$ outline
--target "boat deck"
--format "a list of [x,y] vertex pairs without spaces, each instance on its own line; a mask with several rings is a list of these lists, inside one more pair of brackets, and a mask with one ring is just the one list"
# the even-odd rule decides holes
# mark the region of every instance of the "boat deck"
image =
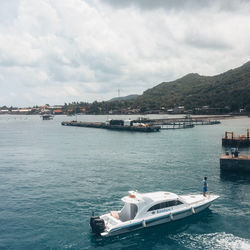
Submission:
[[206,198],[202,195],[182,195],[180,196],[187,204],[191,204],[199,202],[205,199]]

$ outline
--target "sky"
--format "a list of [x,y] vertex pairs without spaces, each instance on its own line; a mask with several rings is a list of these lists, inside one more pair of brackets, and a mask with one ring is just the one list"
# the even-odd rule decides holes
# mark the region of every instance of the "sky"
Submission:
[[135,94],[140,94],[162,82],[172,81],[189,73],[198,73],[202,75],[215,75],[239,66],[250,60],[250,0],[178,0],[39,0],[0,0],[0,106],[4,105],[21,107],[47,104],[54,105],[77,101],[88,102],[108,100],[114,97]]

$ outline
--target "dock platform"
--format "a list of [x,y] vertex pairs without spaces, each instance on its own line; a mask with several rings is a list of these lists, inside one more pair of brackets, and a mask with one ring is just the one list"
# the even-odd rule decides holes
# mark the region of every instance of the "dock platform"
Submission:
[[245,135],[238,136],[234,136],[234,133],[232,132],[225,132],[225,136],[222,139],[222,144],[223,146],[236,147],[245,147],[250,146],[250,140],[249,133],[249,129],[247,129],[247,134]]
[[176,123],[172,123],[174,124],[162,125],[161,124],[161,129],[163,130],[176,129],[180,129],[193,128],[194,126],[194,124],[190,124]]
[[239,155],[238,157],[234,157],[231,155],[222,155],[220,158],[220,168],[222,171],[235,172],[246,172],[250,173],[250,155]]
[[184,126],[187,125],[213,125],[220,124],[221,122],[217,120],[213,120],[206,118],[198,118],[188,117],[186,118],[174,118],[156,119],[147,119],[146,122],[147,122],[154,125],[167,125],[171,126],[180,125]]
[[85,122],[75,121],[71,121],[67,122],[65,121],[61,123],[61,125],[66,126],[86,127],[93,128],[99,128],[113,130],[125,131],[138,132],[156,132],[160,131],[160,126],[154,126],[150,125],[144,126],[139,126],[113,125],[108,124],[99,122]]

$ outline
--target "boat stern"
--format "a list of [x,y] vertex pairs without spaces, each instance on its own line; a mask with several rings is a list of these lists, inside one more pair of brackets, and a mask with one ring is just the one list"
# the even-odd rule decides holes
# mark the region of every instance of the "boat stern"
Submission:
[[92,232],[99,235],[104,232],[106,228],[105,223],[105,221],[101,218],[98,216],[96,216],[92,215],[90,219],[90,225],[92,229]]

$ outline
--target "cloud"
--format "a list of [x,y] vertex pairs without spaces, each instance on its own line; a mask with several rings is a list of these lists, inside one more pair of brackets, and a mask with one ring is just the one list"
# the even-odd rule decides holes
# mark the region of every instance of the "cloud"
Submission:
[[12,21],[16,18],[18,14],[19,4],[19,0],[9,0],[7,1],[1,1],[0,6],[0,23],[6,25],[11,24]]
[[224,4],[223,0],[215,1],[163,1],[157,0],[149,1],[75,0],[38,0],[34,1],[22,0],[0,1],[0,89],[0,105],[32,105],[48,103],[53,104],[75,101],[107,100],[117,95],[118,87],[121,91],[121,95],[139,94],[161,82],[173,80],[186,74],[192,72],[208,75],[212,75],[240,65],[249,60],[250,49],[249,10],[249,2],[232,0]]
[[180,11],[185,10],[194,11],[211,8],[213,9],[215,8],[219,10],[232,11],[236,9],[238,9],[239,5],[244,4],[249,4],[249,0],[230,0],[226,1],[222,0],[212,0],[208,1],[204,0],[188,0],[190,1],[182,0],[177,0],[179,1],[173,0],[132,0],[120,1],[114,0],[103,0],[103,3],[104,2],[115,8],[122,8],[134,6],[134,7],[138,7],[142,9],[152,10],[153,9],[163,9],[167,11],[175,10]]

